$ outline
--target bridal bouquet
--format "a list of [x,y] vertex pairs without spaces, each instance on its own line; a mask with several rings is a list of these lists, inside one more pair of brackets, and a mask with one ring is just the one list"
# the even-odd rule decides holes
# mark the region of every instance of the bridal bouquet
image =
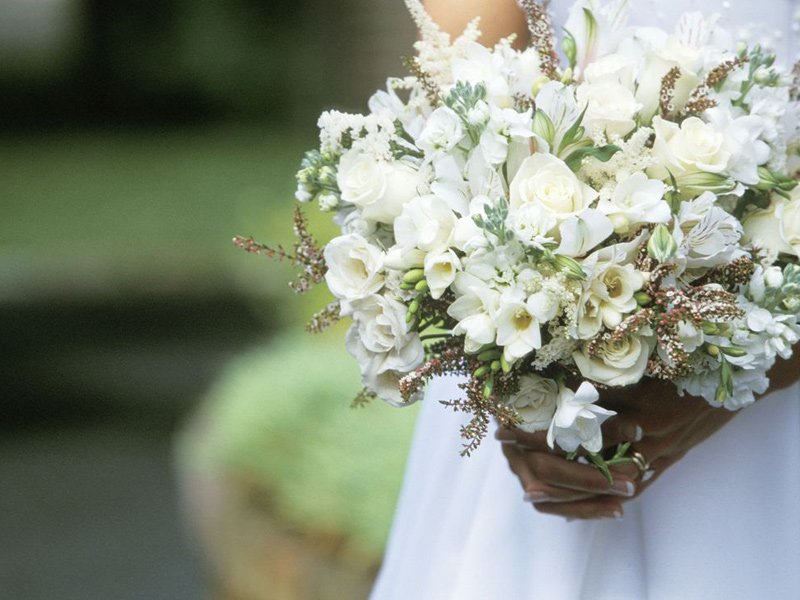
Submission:
[[463,397],[443,402],[473,417],[462,430],[466,455],[478,445],[492,419],[530,431],[547,431],[548,442],[572,453],[582,448],[601,462],[601,423],[615,413],[597,405],[600,389],[634,385],[645,377],[673,381],[679,392],[702,396],[712,405],[738,410],[768,388],[767,373],[778,357],[789,357],[800,335],[800,191],[794,177],[798,164],[797,85],[764,48],[740,45],[711,18],[686,13],[672,34],[653,28],[627,28],[622,3],[577,2],[566,25],[559,58],[548,14],[536,1],[524,0],[531,37],[530,46],[519,51],[510,37],[490,49],[480,46],[477,20],[455,41],[438,29],[417,0],[405,0],[420,30],[416,56],[406,61],[411,75],[393,79],[370,99],[366,116],[329,111],[320,117],[320,148],[304,156],[296,199],[331,213],[343,233],[318,249],[297,212],[295,254],[237,237],[245,249],[289,258],[304,268],[297,289],[324,280],[337,300],[312,319],[311,328],[318,331],[341,316],[353,319],[345,344],[359,364],[365,388],[358,401],[376,396],[396,406],[414,402],[430,378],[447,373],[464,376]]

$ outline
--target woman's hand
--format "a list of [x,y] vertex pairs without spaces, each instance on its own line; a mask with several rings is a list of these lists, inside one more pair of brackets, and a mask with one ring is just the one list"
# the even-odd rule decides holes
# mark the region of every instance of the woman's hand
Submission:
[[[682,458],[690,450],[719,430],[739,413],[711,406],[703,399],[677,395],[673,383],[646,379],[638,385],[620,390],[607,390],[602,394],[601,404],[619,414],[604,424],[604,438],[607,448],[625,441],[633,442],[634,448],[649,461],[649,470],[643,475],[633,463],[613,469],[615,485],[610,489],[604,478],[594,467],[567,461],[563,453],[550,450],[546,445],[544,433],[529,434],[516,430],[501,429],[496,436],[503,442],[503,451],[513,472],[517,475],[528,498],[540,512],[576,518],[600,518],[622,513],[624,501],[639,495],[657,480],[663,472]],[[771,391],[791,385],[800,377],[800,353],[789,361],[781,361],[770,373],[773,383]],[[624,493],[630,484],[635,486],[630,496]]]

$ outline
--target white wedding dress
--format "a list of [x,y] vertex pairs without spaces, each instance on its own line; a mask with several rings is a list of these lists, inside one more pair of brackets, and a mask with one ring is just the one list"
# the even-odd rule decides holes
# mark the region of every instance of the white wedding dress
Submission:
[[[524,499],[520,484],[510,471],[497,442],[490,437],[471,458],[460,458],[459,417],[436,401],[459,395],[453,378],[432,383],[422,409],[386,554],[370,600],[800,600],[800,385],[780,391],[749,408],[665,473],[640,499],[627,503],[622,520],[572,521],[537,513]],[[632,23],[660,25],[670,30],[679,13],[699,9],[722,14],[722,21],[733,33],[759,22],[766,25],[748,32],[750,39],[769,38],[786,63],[796,61],[797,2],[789,0],[737,0],[697,3],[692,0],[632,1]],[[569,1],[553,0],[555,23],[564,23]]]

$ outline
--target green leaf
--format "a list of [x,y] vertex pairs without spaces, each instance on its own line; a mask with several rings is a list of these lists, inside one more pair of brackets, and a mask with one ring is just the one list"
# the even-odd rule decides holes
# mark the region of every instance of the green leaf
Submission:
[[604,163],[611,159],[614,155],[621,150],[618,146],[612,144],[599,147],[591,147],[579,148],[575,150],[567,157],[565,161],[569,168],[575,172],[579,170],[584,158],[588,157],[592,157]]

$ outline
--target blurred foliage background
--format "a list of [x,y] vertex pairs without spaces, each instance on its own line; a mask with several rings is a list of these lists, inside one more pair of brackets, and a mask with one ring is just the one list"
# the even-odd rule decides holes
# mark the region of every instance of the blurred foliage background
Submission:
[[[374,405],[354,412],[348,405],[358,386],[356,366],[343,350],[341,326],[316,338],[301,332],[306,319],[328,300],[323,290],[299,299],[286,287],[292,271],[235,249],[229,241],[236,233],[290,246],[293,176],[303,151],[316,145],[316,118],[322,109],[362,110],[369,94],[402,69],[399,57],[410,53],[415,32],[400,0],[229,0],[0,0],[0,204],[0,329],[4,416],[0,422],[0,588],[8,598],[363,598],[377,569],[399,486],[415,412]],[[309,215],[322,241],[335,232],[324,216]]]

